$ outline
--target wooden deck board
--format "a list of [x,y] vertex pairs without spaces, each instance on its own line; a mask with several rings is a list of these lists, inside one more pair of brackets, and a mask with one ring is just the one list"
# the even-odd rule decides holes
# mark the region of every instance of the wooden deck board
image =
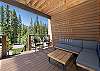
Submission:
[[[63,66],[59,64],[61,63],[55,63],[57,64],[53,63],[53,64],[48,62],[48,58],[46,53],[45,52],[45,51],[49,53],[48,51],[50,50],[43,50],[43,51],[35,53],[30,53],[24,54],[14,57],[6,59],[0,60],[0,71],[62,71],[62,67],[60,66]],[[70,64],[71,68],[69,68],[65,71],[75,71],[75,66],[74,64],[74,68],[72,64],[71,66]],[[51,48],[50,51],[51,53]],[[81,71],[83,70],[78,70]],[[68,70],[69,69],[71,70]]]

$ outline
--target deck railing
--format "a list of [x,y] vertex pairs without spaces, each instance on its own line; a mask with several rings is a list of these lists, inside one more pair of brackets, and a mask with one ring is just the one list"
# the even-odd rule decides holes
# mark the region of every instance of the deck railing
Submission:
[[40,45],[43,45],[44,47],[44,43],[47,43],[47,45],[50,41],[50,36],[48,35],[32,35],[32,34],[28,36],[28,45],[27,45],[30,51],[32,47],[36,47]]

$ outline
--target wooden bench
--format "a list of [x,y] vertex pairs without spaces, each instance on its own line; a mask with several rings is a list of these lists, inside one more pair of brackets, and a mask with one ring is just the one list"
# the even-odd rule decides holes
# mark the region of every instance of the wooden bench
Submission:
[[49,60],[50,63],[50,58],[51,58],[57,61],[63,65],[63,70],[65,70],[66,65],[70,62],[70,58],[71,58],[73,54],[70,52],[68,52],[63,50],[57,49],[56,50],[48,54]]

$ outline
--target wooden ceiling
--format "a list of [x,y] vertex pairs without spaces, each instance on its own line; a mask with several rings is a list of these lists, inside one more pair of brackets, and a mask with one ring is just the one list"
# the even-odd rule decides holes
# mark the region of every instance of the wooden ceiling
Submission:
[[57,8],[63,5],[65,5],[66,1],[67,0],[15,0],[30,7],[42,12],[46,14],[51,15],[52,12]]
[[[61,11],[62,10],[66,9],[81,3],[85,1],[88,1],[86,0],[15,0],[18,2],[28,6],[32,8],[42,12],[46,14],[51,16],[56,13]],[[60,11],[59,9],[60,7]]]

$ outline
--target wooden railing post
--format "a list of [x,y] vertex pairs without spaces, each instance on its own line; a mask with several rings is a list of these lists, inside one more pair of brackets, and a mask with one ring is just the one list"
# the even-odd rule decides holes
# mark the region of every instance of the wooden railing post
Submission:
[[7,56],[7,43],[6,41],[7,37],[6,39],[7,35],[2,35],[2,58],[6,58]]
[[32,48],[31,43],[31,35],[28,35],[28,50],[31,50],[31,46]]

